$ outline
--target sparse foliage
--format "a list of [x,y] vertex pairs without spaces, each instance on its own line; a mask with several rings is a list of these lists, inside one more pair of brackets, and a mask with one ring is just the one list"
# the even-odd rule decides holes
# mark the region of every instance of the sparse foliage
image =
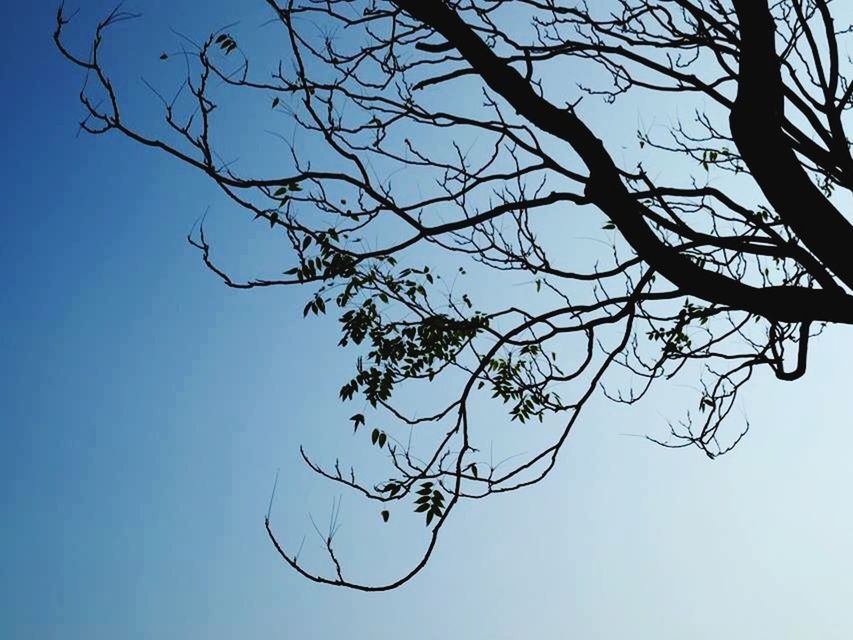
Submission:
[[[260,71],[237,25],[213,34],[180,55],[162,53],[163,64],[188,64],[180,100],[162,100],[169,134],[153,138],[127,120],[100,54],[107,28],[134,16],[117,10],[98,25],[91,51],[84,55],[67,49],[63,35],[69,19],[59,10],[55,38],[62,54],[86,73],[83,129],[94,134],[114,132],[162,152],[210,177],[233,203],[277,232],[292,249],[281,278],[236,281],[215,261],[203,226],[188,238],[206,265],[231,288],[297,285],[309,291],[302,315],[337,314],[341,345],[356,352],[355,373],[342,381],[341,401],[367,401],[350,422],[390,463],[390,478],[375,485],[302,456],[315,472],[380,503],[384,523],[398,504],[423,515],[430,537],[424,554],[395,580],[377,586],[345,578],[333,546],[334,525],[324,539],[335,574],[317,575],[281,546],[267,519],[267,532],[284,560],[309,580],[365,590],[393,589],[419,572],[430,558],[443,525],[460,503],[530,486],[548,475],[589,400],[597,391],[620,403],[636,403],[658,382],[682,374],[698,378],[697,408],[654,441],[669,447],[696,447],[712,458],[732,449],[747,429],[741,420],[729,418],[737,395],[758,368],[768,369],[781,381],[795,380],[805,374],[809,343],[825,324],[853,324],[853,229],[840,208],[853,190],[853,160],[846,131],[853,92],[839,2],[818,0],[265,0],[284,47],[280,61]],[[222,159],[216,145],[217,93],[254,98],[301,130],[301,144],[289,145],[288,168],[270,167],[270,175],[246,175]],[[510,422],[546,424],[551,443],[500,468],[487,462],[478,450],[490,436],[471,408],[480,395],[504,404]],[[673,104],[694,116],[615,142],[593,126],[594,114],[641,94],[669,115]],[[489,283],[528,283],[525,296],[510,302],[461,290],[466,268],[489,274]],[[408,389],[438,389],[455,389],[429,416],[413,415],[396,399]],[[393,435],[406,426],[439,434],[430,450],[417,451]],[[586,251],[565,229],[595,230],[609,247],[603,255]]]

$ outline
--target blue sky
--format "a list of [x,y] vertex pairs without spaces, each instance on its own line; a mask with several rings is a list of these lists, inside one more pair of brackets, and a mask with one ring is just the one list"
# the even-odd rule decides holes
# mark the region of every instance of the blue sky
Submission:
[[[213,230],[230,241],[227,255],[236,260],[273,257],[274,247],[237,232],[240,213],[226,207],[210,184],[174,162],[114,137],[76,137],[80,77],[52,50],[52,2],[3,4],[2,81],[4,207],[0,259],[5,286],[0,301],[0,436],[0,544],[6,553],[0,584],[0,637],[49,639],[152,638],[483,638],[848,638],[853,628],[849,450],[853,447],[848,376],[853,343],[844,331],[833,331],[817,343],[808,379],[791,386],[760,378],[741,403],[753,430],[736,452],[713,463],[693,451],[671,452],[620,434],[652,432],[665,418],[659,404],[628,411],[603,403],[592,406],[549,480],[526,492],[458,509],[425,573],[397,592],[370,596],[309,584],[278,561],[262,527],[274,473],[282,468],[273,520],[290,546],[311,530],[308,512],[323,520],[336,493],[300,466],[297,447],[303,443],[325,460],[360,445],[348,435],[346,419],[353,408],[337,404],[337,390],[351,369],[351,357],[337,350],[333,321],[305,322],[300,315],[306,292],[284,289],[246,293],[228,290],[203,268],[184,236],[208,206]],[[201,4],[188,0],[142,2],[146,18],[123,27],[109,55],[114,75],[138,90],[140,69],[156,68],[158,54],[174,41],[166,25],[201,35],[238,17],[253,26],[265,18],[263,3],[237,11],[223,1]],[[364,522],[357,499],[344,495],[341,545],[355,565],[369,572],[390,571],[419,548],[409,531]],[[109,3],[86,0],[78,27],[80,37]],[[673,385],[662,398],[677,402],[685,390]],[[309,535],[306,547],[322,569],[322,557]],[[132,106],[143,115],[154,102]]]

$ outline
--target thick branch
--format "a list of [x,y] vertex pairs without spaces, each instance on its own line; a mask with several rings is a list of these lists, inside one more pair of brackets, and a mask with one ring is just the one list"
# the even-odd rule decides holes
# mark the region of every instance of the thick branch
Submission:
[[522,75],[500,59],[452,9],[439,0],[393,0],[396,5],[438,32],[454,45],[490,88],[503,97],[517,112],[539,128],[569,143],[589,169],[590,177],[585,190],[589,199],[608,215],[637,253],[654,269],[685,292],[708,302],[736,307],[773,319],[783,321],[818,320],[853,323],[853,298],[838,292],[791,287],[753,287],[701,268],[658,239],[643,218],[644,206],[635,201],[621,180],[618,169],[602,143],[572,110],[560,109],[539,95]]
[[849,287],[853,287],[853,262],[849,259],[853,246],[853,227],[813,183],[798,160],[783,131],[784,113],[784,91],[779,60],[775,48],[775,24],[766,0],[733,0],[741,28],[741,51],[737,98],[730,114],[730,124],[733,137],[753,177],[782,220],[796,233],[810,250]]

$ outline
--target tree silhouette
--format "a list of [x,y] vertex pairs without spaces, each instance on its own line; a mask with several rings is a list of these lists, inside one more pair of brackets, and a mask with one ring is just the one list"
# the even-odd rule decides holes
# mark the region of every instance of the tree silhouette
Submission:
[[[86,72],[83,129],[94,134],[116,132],[207,174],[237,206],[270,225],[293,249],[282,278],[238,281],[214,261],[203,224],[189,238],[208,268],[232,288],[297,285],[311,290],[304,314],[339,313],[342,345],[359,353],[354,374],[339,391],[342,401],[362,397],[370,415],[353,414],[352,427],[364,430],[390,463],[390,477],[376,485],[302,455],[313,471],[379,502],[386,522],[391,504],[402,504],[424,515],[430,540],[413,567],[388,584],[363,584],[345,577],[330,534],[323,538],[335,571],[326,576],[308,570],[278,542],[267,519],[267,532],[284,561],[310,580],[364,590],[385,590],[401,585],[425,567],[446,519],[460,503],[526,487],[547,476],[584,408],[597,391],[628,405],[639,401],[657,381],[682,373],[700,381],[696,409],[672,424],[664,447],[697,447],[712,458],[730,450],[747,431],[741,420],[728,434],[722,428],[739,392],[759,367],[788,382],[805,375],[809,341],[828,323],[853,324],[853,228],[838,208],[853,189],[853,162],[845,127],[853,90],[844,73],[843,39],[849,34],[831,0],[409,0],[266,0],[285,50],[271,73],[256,73],[239,35],[222,29],[176,55],[188,68],[178,99],[162,100],[170,136],[150,137],[127,120],[100,55],[104,31],[134,15],[117,9],[98,25],[90,54],[80,56],[64,44],[65,13],[58,11],[55,41],[63,55]],[[216,150],[218,91],[235,93],[238,100],[261,99],[302,130],[300,145],[282,143],[289,150],[288,171],[270,167],[268,175],[244,175]],[[472,399],[486,395],[505,404],[509,420],[547,422],[551,440],[536,451],[502,466],[486,463],[478,450],[490,429],[472,414]],[[696,111],[689,121],[677,120],[662,133],[640,129],[635,140],[605,141],[590,116],[640,91],[663,110],[674,103]],[[446,271],[485,271],[498,287],[526,278],[530,291],[518,302],[477,307]],[[371,425],[377,414],[437,435],[428,451],[418,450]],[[569,228],[595,229],[609,245],[603,255],[585,252],[557,232]],[[431,415],[412,415],[398,398],[414,387],[440,404]],[[680,159],[679,171],[656,171],[668,155]],[[630,152],[613,152],[630,141]]]

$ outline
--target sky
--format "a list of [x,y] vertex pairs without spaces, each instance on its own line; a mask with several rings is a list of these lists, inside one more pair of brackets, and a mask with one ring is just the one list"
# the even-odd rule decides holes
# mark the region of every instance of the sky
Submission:
[[[302,320],[306,292],[291,290],[230,291],[206,270],[184,238],[201,214],[210,207],[211,228],[237,265],[275,258],[275,246],[238,231],[241,212],[230,209],[207,181],[176,163],[115,137],[77,136],[79,76],[52,47],[53,2],[3,3],[0,76],[3,88],[2,208],[0,324],[0,546],[5,552],[0,583],[0,637],[28,639],[175,638],[465,638],[483,640],[519,638],[849,638],[853,627],[849,451],[853,450],[849,373],[853,344],[849,331],[832,330],[815,344],[808,377],[792,385],[759,378],[746,393],[738,410],[751,421],[751,433],[733,453],[712,462],[696,451],[669,451],[623,434],[654,432],[665,418],[661,403],[678,402],[686,389],[672,385],[657,404],[625,410],[602,402],[591,407],[547,481],[527,491],[457,509],[426,571],[396,592],[368,595],[311,584],[280,563],[262,527],[276,470],[281,469],[272,521],[290,549],[306,534],[306,552],[318,568],[324,568],[308,515],[325,520],[331,499],[339,495],[300,465],[300,443],[326,461],[360,447],[347,430],[351,407],[337,403],[337,390],[351,370],[352,357],[339,349],[333,320]],[[263,4],[208,1],[137,1],[145,17],[122,27],[109,51],[110,68],[125,88],[142,96],[140,75],[158,67],[158,55],[176,42],[166,27],[202,35],[234,19],[258,26],[266,17]],[[379,574],[399,569],[423,544],[415,529],[363,522],[357,497],[343,494],[341,545],[356,568]],[[110,5],[100,0],[82,0],[76,42]],[[154,101],[130,105],[142,120],[156,117]],[[230,134],[242,140],[247,122],[232,121]]]

